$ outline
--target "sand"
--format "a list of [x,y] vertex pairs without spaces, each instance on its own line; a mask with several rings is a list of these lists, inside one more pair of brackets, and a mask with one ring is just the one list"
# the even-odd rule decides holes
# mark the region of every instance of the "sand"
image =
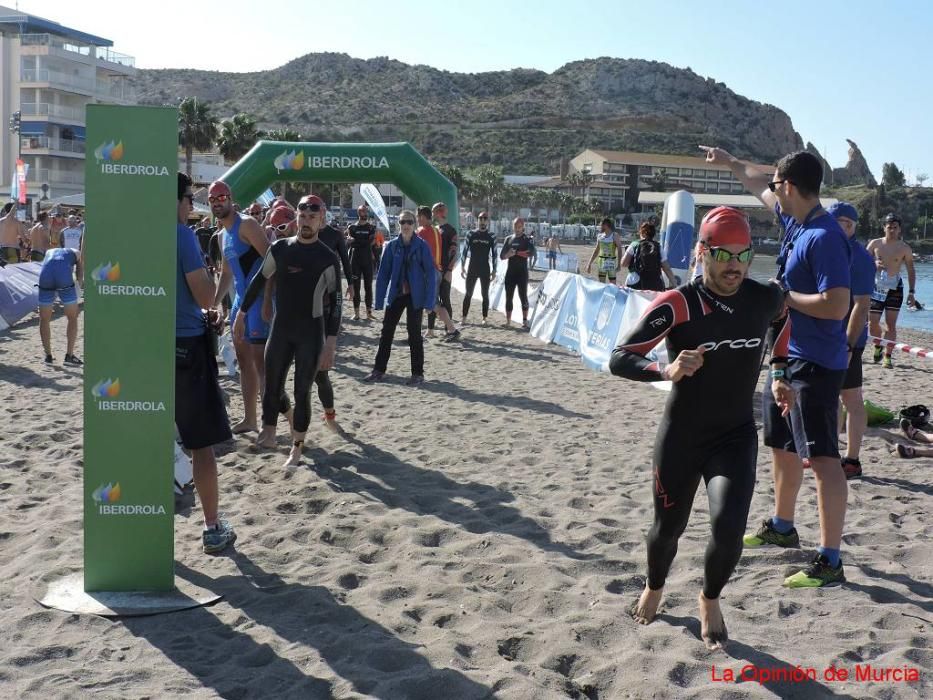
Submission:
[[[35,602],[46,581],[82,569],[81,371],[42,367],[35,319],[0,334],[0,697],[9,698],[492,698],[708,698],[931,697],[933,607],[930,460],[903,461],[888,453],[897,429],[871,429],[862,453],[866,477],[851,484],[843,557],[849,582],[839,589],[791,591],[779,586],[784,577],[806,563],[819,535],[812,475],[806,478],[796,513],[803,551],[746,551],[721,600],[731,639],[724,651],[709,652],[700,641],[696,607],[709,522],[702,486],[670,576],[660,617],[646,628],[635,624],[627,613],[644,584],[645,534],[651,520],[651,448],[664,392],[587,370],[572,354],[515,330],[468,325],[459,344],[428,343],[425,385],[407,388],[408,348],[396,342],[385,384],[360,383],[372,365],[379,324],[346,321],[334,377],[341,434],[327,433],[314,415],[304,467],[283,469],[287,438],[274,453],[253,451],[247,435],[219,448],[221,508],[240,534],[235,547],[218,557],[200,553],[200,508],[183,505],[176,519],[177,577],[225,596],[215,606],[146,618],[110,619],[45,610]],[[892,407],[931,400],[933,363],[904,356],[892,372],[866,364],[866,387],[873,400]],[[762,449],[750,525],[771,513],[770,463]],[[814,670],[815,679],[729,682],[722,679],[751,665],[780,677],[796,667]],[[867,669],[917,669],[921,682],[865,681],[854,674]],[[232,420],[242,416],[238,382],[223,377]],[[56,355],[63,355],[64,318],[52,322]],[[823,671],[832,666],[849,671],[848,680],[828,679]],[[933,337],[905,333],[916,344],[933,348]]]

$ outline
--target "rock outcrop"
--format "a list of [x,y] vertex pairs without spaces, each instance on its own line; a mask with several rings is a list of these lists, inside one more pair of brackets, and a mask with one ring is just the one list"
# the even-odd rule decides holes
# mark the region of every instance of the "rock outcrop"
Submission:
[[877,182],[870,169],[865,158],[856,144],[853,140],[846,139],[849,146],[847,163],[845,167],[833,169],[833,184],[837,186],[858,185],[877,186]]

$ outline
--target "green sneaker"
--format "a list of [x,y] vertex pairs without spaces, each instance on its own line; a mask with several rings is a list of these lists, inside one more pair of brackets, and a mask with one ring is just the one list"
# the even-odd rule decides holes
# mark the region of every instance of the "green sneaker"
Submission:
[[809,567],[790,576],[785,579],[783,586],[790,588],[811,588],[842,584],[846,581],[841,559],[838,568],[832,568],[824,555],[818,554]]
[[893,369],[893,364],[891,356],[885,356],[882,361],[882,367],[888,369]]
[[873,362],[876,364],[880,362],[882,358],[883,350],[880,345],[875,345],[873,351]]
[[761,547],[765,545],[774,545],[786,548],[800,548],[799,535],[794,527],[787,533],[781,533],[774,529],[771,518],[766,518],[759,530],[754,534],[748,534],[743,537],[743,542],[745,547],[754,548]]
[[203,531],[202,538],[203,552],[210,554],[218,553],[223,550],[229,545],[236,541],[237,536],[234,530],[227,521],[221,519],[214,527]]

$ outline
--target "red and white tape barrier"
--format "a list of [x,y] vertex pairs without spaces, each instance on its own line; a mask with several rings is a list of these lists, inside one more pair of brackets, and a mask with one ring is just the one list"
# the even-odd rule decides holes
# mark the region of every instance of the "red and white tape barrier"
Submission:
[[933,350],[910,346],[906,344],[875,337],[869,335],[868,338],[874,345],[888,346],[895,350],[899,350],[906,353],[917,357],[926,358],[933,358]]

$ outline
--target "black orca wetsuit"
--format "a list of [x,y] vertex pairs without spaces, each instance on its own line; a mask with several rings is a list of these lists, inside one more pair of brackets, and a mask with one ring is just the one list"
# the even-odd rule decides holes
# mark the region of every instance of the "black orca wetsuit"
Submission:
[[490,277],[495,275],[497,263],[496,242],[492,234],[487,230],[480,229],[468,232],[460,263],[465,266],[469,255],[469,266],[467,267],[466,288],[462,309],[462,316],[466,317],[470,308],[472,296],[477,280],[480,282],[482,301],[482,315],[484,319],[488,316],[489,300],[489,289]]
[[352,275],[345,234],[328,224],[321,228],[318,235],[319,240],[333,250],[339,257],[346,281],[348,286],[352,286]]
[[312,243],[302,243],[295,237],[278,240],[270,247],[261,267],[249,284],[242,308],[247,311],[264,290],[265,280],[274,276],[276,305],[265,352],[266,381],[262,402],[263,425],[275,425],[279,413],[287,409],[284,387],[289,369],[293,361],[295,366],[294,379],[295,410],[292,428],[297,432],[305,432],[310,422],[310,385],[317,375],[326,336],[336,336],[339,330],[341,315],[341,291],[338,256],[319,239]]
[[373,283],[374,261],[373,248],[375,239],[376,229],[371,222],[350,225],[347,229],[349,240],[350,256],[353,290],[353,307],[358,310],[361,301],[360,286],[364,285],[366,309],[371,312],[373,304]]
[[753,414],[753,401],[769,330],[774,333],[773,357],[786,357],[790,330],[788,317],[783,314],[783,292],[776,286],[745,279],[735,294],[723,298],[711,293],[699,279],[658,295],[610,358],[610,372],[635,381],[662,381],[658,365],[645,356],[664,339],[672,362],[681,351],[704,347],[703,366],[692,376],[685,376],[674,383],[660,422],[654,448],[654,523],[648,534],[648,586],[655,591],[663,586],[677,550],[678,539],[685,530],[700,479],[706,482],[712,533],[705,555],[704,595],[710,600],[718,597],[738,561],[755,481],[757,450],[757,432]]
[[[526,319],[529,306],[527,298],[527,288],[529,277],[529,259],[536,256],[536,251],[532,240],[526,235],[511,234],[505,240],[501,249],[500,258],[507,261],[507,268],[504,281],[505,293],[506,317],[510,318],[513,307],[513,300],[514,292],[517,288],[523,315]],[[508,250],[514,250],[517,254],[506,259]]]

